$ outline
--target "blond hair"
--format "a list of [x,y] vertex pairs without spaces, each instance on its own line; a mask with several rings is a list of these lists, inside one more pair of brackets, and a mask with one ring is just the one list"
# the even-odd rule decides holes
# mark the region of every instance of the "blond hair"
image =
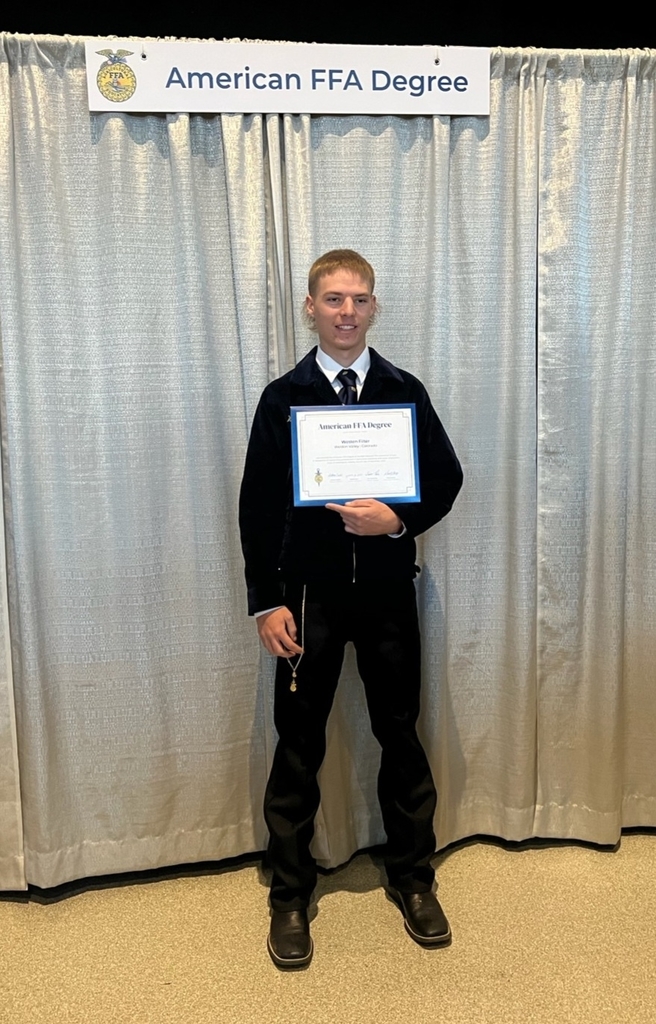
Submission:
[[316,260],[310,269],[308,277],[308,291],[311,296],[315,297],[319,282],[322,277],[333,274],[339,270],[346,270],[357,276],[361,277],[368,285],[372,294],[375,287],[375,273],[369,262],[358,253],[350,249],[335,249],[325,253]]

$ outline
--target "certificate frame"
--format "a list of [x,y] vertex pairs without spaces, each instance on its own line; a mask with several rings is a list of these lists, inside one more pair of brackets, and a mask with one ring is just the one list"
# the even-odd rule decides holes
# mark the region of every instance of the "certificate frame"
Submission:
[[412,503],[421,501],[415,403],[389,403],[366,405],[293,406],[290,410],[292,455],[293,498],[295,507],[323,506],[328,502],[343,504],[358,498],[372,498],[389,504]]

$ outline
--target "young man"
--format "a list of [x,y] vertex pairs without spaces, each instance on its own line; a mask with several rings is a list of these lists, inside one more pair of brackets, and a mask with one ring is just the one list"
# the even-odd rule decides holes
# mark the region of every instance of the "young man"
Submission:
[[[414,539],[449,513],[463,480],[460,465],[422,383],[366,346],[366,334],[376,311],[373,268],[353,250],[335,250],[322,255],[310,269],[306,310],[320,343],[294,369],[265,388],[253,421],[240,499],[240,520],[250,614],[255,614],[261,643],[277,660],[274,717],[279,739],[265,796],[265,816],[270,834],[268,857],[272,868],[270,956],[280,968],[304,967],[314,953],[306,911],[316,882],[316,865],[309,851],[320,796],[316,777],[325,753],[325,731],[348,640],[354,643],[372,728],[382,748],[378,790],[387,840],[385,862],[390,894],[400,908],[410,936],[425,947],[449,943],[450,927],[432,890],[436,794],[430,768],[416,732],[420,695],[420,643],[414,585],[416,548]],[[316,507],[294,507],[292,489],[290,407],[352,403],[368,404],[415,403],[421,502],[389,505],[370,498]]]

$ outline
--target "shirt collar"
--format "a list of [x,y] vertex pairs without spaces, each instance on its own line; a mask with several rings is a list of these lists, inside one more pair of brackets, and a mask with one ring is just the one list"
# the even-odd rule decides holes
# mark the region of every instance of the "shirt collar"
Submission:
[[[318,345],[316,355],[316,361],[328,378],[333,382],[339,372],[345,368],[326,353]],[[371,357],[367,346],[358,357],[348,368],[354,370],[357,376],[359,385],[362,386],[371,363]]]

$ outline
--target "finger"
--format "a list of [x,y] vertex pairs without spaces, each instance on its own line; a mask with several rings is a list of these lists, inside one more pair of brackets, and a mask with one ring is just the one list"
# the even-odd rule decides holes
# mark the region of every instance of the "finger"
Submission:
[[283,635],[285,636],[279,636],[275,638],[275,641],[284,653],[281,656],[289,657],[295,654],[301,654],[302,650],[288,634]]
[[269,653],[277,657],[282,657],[288,659],[292,657],[292,652],[284,649],[280,644],[276,642],[275,644],[267,645],[267,649]]
[[282,638],[273,636],[264,638],[264,645],[268,652],[278,657],[290,658],[296,654],[302,653],[302,651],[297,645],[290,641],[288,637]]
[[290,638],[295,641],[297,637],[297,631],[295,621],[292,614],[290,612],[285,618],[285,624],[287,633]]
[[358,527],[362,525],[363,521],[361,517],[343,517],[343,521],[344,525],[354,528]]

